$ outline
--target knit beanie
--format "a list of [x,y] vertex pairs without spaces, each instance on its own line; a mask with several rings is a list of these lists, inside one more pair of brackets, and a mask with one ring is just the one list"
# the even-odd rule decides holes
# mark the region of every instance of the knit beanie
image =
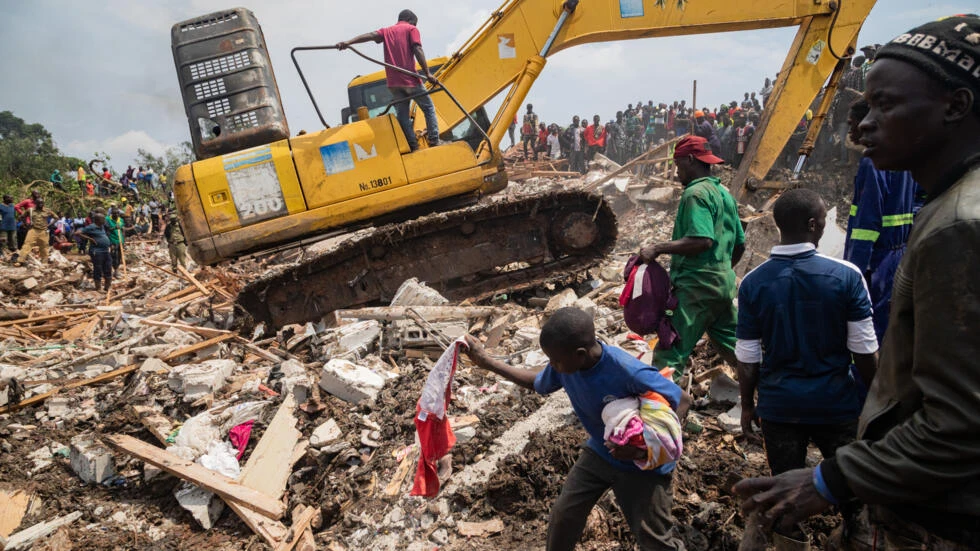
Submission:
[[919,26],[897,37],[878,50],[875,60],[890,58],[903,61],[916,67],[936,79],[947,89],[968,88],[974,92],[974,110],[980,112],[980,17],[971,14],[953,16]]

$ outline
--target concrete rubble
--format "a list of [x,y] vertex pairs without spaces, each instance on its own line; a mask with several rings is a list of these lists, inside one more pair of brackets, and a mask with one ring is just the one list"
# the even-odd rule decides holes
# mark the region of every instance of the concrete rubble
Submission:
[[[600,339],[650,363],[650,345],[629,335],[618,302],[626,258],[645,244],[669,240],[679,187],[659,178],[625,173],[606,179],[619,166],[600,159],[584,177],[569,177],[545,165],[515,161],[511,155],[505,161],[522,191],[596,185],[618,212],[619,238],[615,253],[594,268],[519,292],[507,292],[480,302],[451,302],[419,280],[408,279],[386,303],[272,331],[265,327],[243,330],[243,313],[234,309],[233,299],[243,284],[296,252],[199,270],[192,279],[168,273],[166,249],[148,240],[129,243],[127,271],[108,295],[90,289],[80,256],[52,254],[51,265],[0,268],[0,458],[0,492],[25,491],[34,496],[13,532],[35,529],[40,542],[64,536],[77,549],[149,549],[171,540],[181,549],[273,549],[298,537],[297,549],[354,550],[542,548],[548,512],[585,436],[563,392],[543,398],[461,361],[456,372],[448,414],[457,439],[449,477],[438,497],[428,501],[409,495],[419,453],[414,424],[415,406],[427,374],[449,341],[468,332],[483,340],[490,353],[513,365],[536,370],[549,362],[539,346],[541,324],[557,309],[574,305],[593,314]],[[674,484],[676,522],[689,550],[736,549],[744,525],[728,489],[739,477],[767,473],[761,449],[736,440],[741,420],[734,366],[725,366],[708,341],[700,343],[683,386],[696,398]],[[588,549],[618,549],[632,546],[623,519],[610,498],[603,499],[591,518],[582,544]],[[749,250],[737,273],[764,260],[772,241],[771,220],[747,207]]]

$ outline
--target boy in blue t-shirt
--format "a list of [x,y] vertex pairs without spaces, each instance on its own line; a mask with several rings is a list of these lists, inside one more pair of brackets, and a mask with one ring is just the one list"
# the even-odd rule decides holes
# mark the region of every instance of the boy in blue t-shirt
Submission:
[[622,398],[640,396],[652,391],[662,396],[681,417],[689,404],[682,404],[682,390],[651,366],[641,362],[619,348],[603,345],[596,340],[592,316],[575,308],[564,308],[557,311],[542,328],[539,344],[551,363],[538,372],[511,366],[489,356],[477,339],[467,335],[468,356],[479,367],[493,372],[525,388],[548,394],[564,388],[577,415],[590,437],[578,460],[568,475],[550,516],[547,540],[548,551],[573,550],[583,531],[588,515],[598,500],[611,487],[641,550],[684,550],[684,545],[670,534],[672,497],[670,486],[674,463],[668,463],[654,470],[642,471],[632,461],[645,458],[645,451],[629,446],[615,446],[605,441],[602,411],[607,403]]

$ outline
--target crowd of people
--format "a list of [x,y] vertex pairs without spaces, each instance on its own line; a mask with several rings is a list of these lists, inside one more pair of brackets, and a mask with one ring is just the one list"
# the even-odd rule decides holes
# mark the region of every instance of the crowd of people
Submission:
[[[107,166],[103,168],[99,178],[94,177],[88,174],[83,165],[79,165],[75,171],[69,171],[77,183],[80,195],[91,196],[110,196],[121,191],[115,186],[111,184],[116,181],[113,174]],[[147,189],[155,190],[166,188],[167,180],[165,174],[157,175],[152,168],[145,169],[140,165],[137,170],[130,164],[118,181],[125,192],[130,193],[138,199],[140,192],[137,184],[144,184]],[[60,169],[54,169],[48,180],[54,188],[65,191],[65,181]]]
[[48,262],[50,248],[63,253],[88,253],[92,263],[92,277],[97,289],[108,290],[112,279],[119,276],[118,270],[123,261],[126,238],[145,236],[166,241],[171,257],[171,266],[175,271],[178,265],[187,267],[186,241],[175,213],[168,204],[154,199],[135,205],[123,196],[116,202],[110,202],[107,208],[97,207],[83,213],[56,213],[47,207],[41,192],[35,188],[30,196],[15,204],[12,196],[6,194],[0,207],[0,229],[3,233],[2,248],[9,251],[8,262],[18,266],[23,265],[36,248],[40,262]]
[[[651,100],[629,104],[604,124],[599,114],[591,118],[574,116],[568,127],[555,123],[547,124],[541,121],[532,104],[528,104],[520,126],[520,144],[524,158],[528,160],[539,160],[542,156],[551,160],[568,159],[570,170],[584,173],[588,162],[599,152],[616,163],[622,164],[661,144],[689,133],[706,139],[715,154],[729,164],[737,167],[742,161],[761,118],[765,103],[772,91],[773,82],[767,78],[761,93],[746,92],[741,102],[735,100],[714,108],[705,107],[698,109],[687,105],[685,100],[656,104]],[[515,117],[509,130],[511,147],[518,145],[515,136],[519,120]],[[809,111],[800,124],[800,132],[805,133],[813,114]]]

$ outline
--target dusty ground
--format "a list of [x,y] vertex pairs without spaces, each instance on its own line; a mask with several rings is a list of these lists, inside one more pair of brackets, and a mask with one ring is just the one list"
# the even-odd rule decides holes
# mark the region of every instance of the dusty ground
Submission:
[[[407,496],[414,467],[394,499],[382,493],[399,466],[400,454],[413,444],[415,404],[432,362],[427,359],[377,359],[397,376],[389,380],[374,404],[353,405],[321,392],[323,410],[296,412],[304,438],[327,419],[334,418],[344,433],[339,443],[305,453],[294,466],[285,492],[288,503],[318,506],[322,517],[314,530],[318,549],[541,549],[549,510],[586,436],[565,404],[523,391],[464,364],[455,378],[450,416],[477,415],[472,436],[452,450],[454,475],[438,499],[428,501]],[[205,531],[173,498],[177,478],[164,474],[145,482],[143,462],[115,452],[117,476],[101,485],[83,485],[70,466],[66,451],[72,438],[82,432],[128,434],[155,445],[156,441],[128,406],[147,404],[178,423],[209,406],[188,404],[158,375],[137,372],[109,383],[68,391],[72,409],[85,415],[49,416],[44,404],[0,416],[0,490],[23,490],[36,496],[19,528],[81,510],[81,519],[37,544],[34,549],[81,550],[110,549],[157,550],[180,549],[257,550],[270,548],[227,509],[212,529]],[[685,453],[674,478],[676,527],[690,550],[737,550],[744,524],[729,489],[739,478],[767,473],[763,450],[725,432],[714,419],[732,405],[707,399],[708,380],[689,388],[697,400],[692,416],[704,429],[685,432]],[[131,247],[131,270],[113,292],[131,294],[121,302],[122,320],[102,319],[94,334],[59,353],[75,356],[120,342],[135,331],[125,320],[167,311],[177,322],[222,329],[234,324],[229,307],[220,297],[206,298],[179,309],[159,297],[188,285],[174,277],[140,265],[142,260],[167,265],[165,251],[151,242]],[[616,253],[601,267],[579,275],[578,296],[591,291],[590,281],[618,283],[618,273],[627,255],[646,243],[669,238],[674,205],[671,201],[637,206],[623,197],[611,197],[619,215],[620,238]],[[61,302],[47,307],[38,302],[38,293],[18,293],[11,277],[0,278],[0,307],[33,310],[100,303],[104,297],[84,288],[78,257],[70,257],[64,265],[38,279],[63,294]],[[592,514],[581,548],[592,550],[632,550],[632,537],[608,494]],[[217,353],[238,363],[234,377],[212,397],[214,404],[245,400],[240,382],[252,375],[275,387],[268,375],[273,365],[232,343]],[[35,365],[52,353],[23,337],[4,340],[0,364]],[[529,305],[532,298],[552,297],[563,289],[545,287],[509,296],[505,307],[526,325],[536,326],[544,312]],[[803,184],[820,190],[831,204],[849,204],[849,175],[824,171]],[[617,310],[615,290],[598,295],[602,337],[614,343],[626,331]],[[290,351],[314,375],[328,356],[326,342],[312,342]],[[198,276],[229,291],[257,265],[239,265],[231,269]],[[458,523],[500,519],[505,530],[485,537],[467,538],[458,534]],[[692,372],[696,375],[718,365],[718,358],[705,343],[697,349]],[[279,398],[254,397],[272,405],[256,423],[246,457],[262,435]],[[499,458],[495,468],[479,485],[466,484],[477,468]],[[517,322],[508,327],[498,353],[516,351]],[[827,516],[810,524],[819,542],[837,523]],[[522,434],[507,431],[537,414],[548,420]],[[362,442],[361,431],[374,425],[381,429],[376,447]],[[264,348],[282,350],[286,339],[265,337]],[[54,333],[44,343],[66,344]],[[753,202],[763,203],[770,192],[760,192]],[[532,180],[522,186],[543,185]],[[29,457],[47,447],[49,452]]]

